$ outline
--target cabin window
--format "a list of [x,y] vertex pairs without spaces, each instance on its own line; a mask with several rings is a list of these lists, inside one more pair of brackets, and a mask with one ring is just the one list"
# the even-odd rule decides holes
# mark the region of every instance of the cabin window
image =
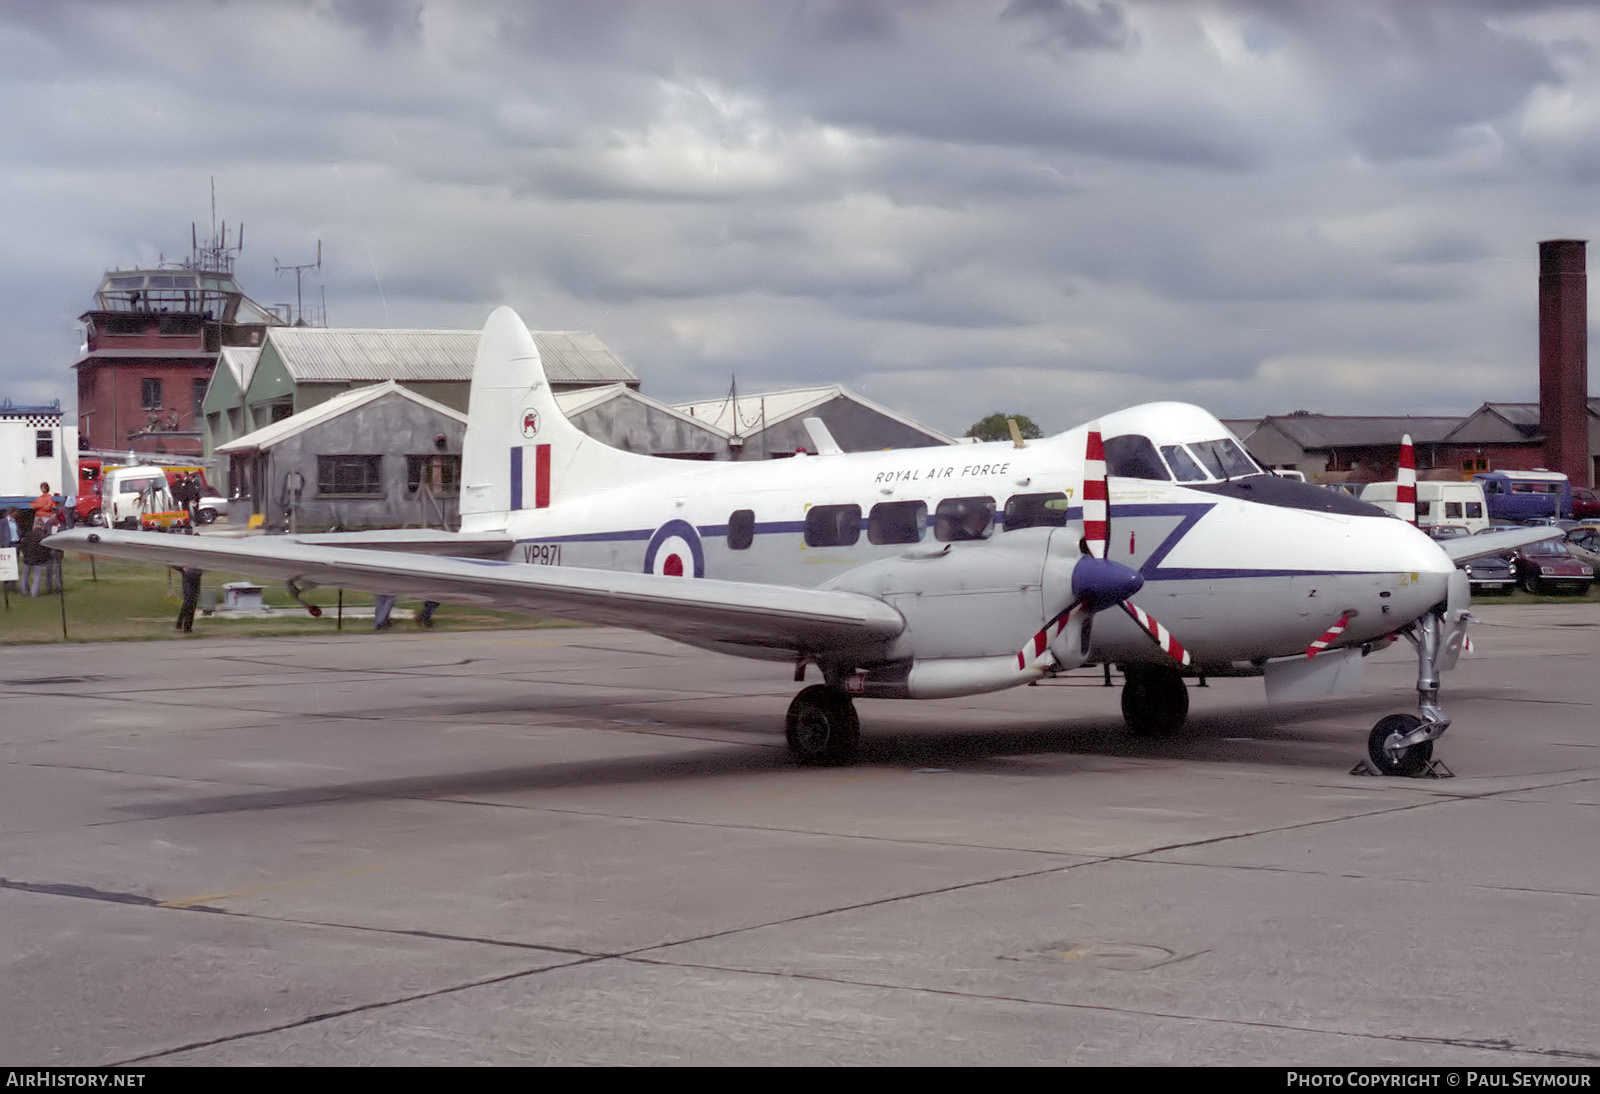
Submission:
[[1466,517],[1472,519],[1482,518],[1484,514],[1483,511],[1483,503],[1470,501],[1465,503],[1465,509]]
[[730,514],[727,529],[727,543],[731,550],[746,550],[753,544],[755,522],[753,510],[741,509]]
[[857,505],[839,505],[813,506],[806,512],[805,527],[805,544],[809,547],[849,546],[857,542],[860,534],[861,508]]
[[992,527],[996,504],[994,498],[985,496],[946,499],[938,503],[936,511],[935,526],[936,538],[943,542],[984,539],[989,535]]
[[1132,434],[1105,438],[1104,451],[1108,475],[1148,480],[1169,481],[1171,477],[1152,442],[1145,436]]
[[338,456],[317,456],[318,494],[322,495],[382,497],[382,455],[336,455]]
[[[1066,494],[1060,492],[1017,495],[1008,498],[1004,510],[1004,527],[1006,531],[1032,527],[1064,527],[1067,520]],[[1049,507],[1050,502],[1060,503],[1058,508]]]
[[1423,500],[1415,501],[1416,513],[1419,517],[1428,517],[1431,513],[1431,501]]
[[1260,470],[1234,441],[1224,438],[1205,442],[1191,442],[1188,447],[1211,473],[1213,477],[1227,479],[1258,474]]
[[1463,514],[1462,502],[1444,502],[1445,519],[1461,519]]
[[868,534],[869,542],[876,545],[918,543],[922,538],[926,522],[927,509],[926,504],[920,501],[878,503],[870,510],[868,522]]
[[1161,447],[1161,451],[1178,482],[1204,481],[1208,477],[1197,461],[1180,444]]

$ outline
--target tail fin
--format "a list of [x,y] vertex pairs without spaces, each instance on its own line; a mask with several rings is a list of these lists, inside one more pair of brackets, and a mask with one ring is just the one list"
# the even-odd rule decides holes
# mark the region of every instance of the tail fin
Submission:
[[604,445],[574,427],[557,404],[532,335],[514,310],[501,306],[490,315],[480,335],[470,389],[467,430],[463,448],[461,510],[463,533],[505,530],[514,511],[546,508],[580,490],[637,479],[645,459]]

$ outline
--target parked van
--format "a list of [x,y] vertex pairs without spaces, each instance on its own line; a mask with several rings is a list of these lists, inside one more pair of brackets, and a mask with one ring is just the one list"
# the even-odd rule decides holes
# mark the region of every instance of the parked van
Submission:
[[1472,480],[1482,485],[1487,500],[1489,517],[1494,520],[1525,521],[1554,518],[1570,519],[1572,511],[1570,486],[1565,474],[1543,470],[1529,471],[1506,470],[1476,473]]
[[[1418,526],[1425,529],[1440,526],[1465,527],[1472,535],[1489,527],[1489,513],[1484,489],[1476,482],[1426,481],[1416,483],[1416,514]],[[1360,499],[1392,513],[1398,513],[1397,482],[1369,483],[1361,490]]]
[[103,473],[100,518],[107,527],[139,529],[142,517],[148,514],[175,510],[165,470],[157,466],[128,466],[113,468]]

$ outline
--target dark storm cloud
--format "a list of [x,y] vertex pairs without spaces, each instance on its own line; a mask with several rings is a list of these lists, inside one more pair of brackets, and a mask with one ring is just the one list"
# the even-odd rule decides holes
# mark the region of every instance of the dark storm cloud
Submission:
[[1347,412],[1394,402],[1525,397],[1535,240],[1596,234],[1589,181],[1600,176],[1600,17],[1584,4],[1425,0],[1127,0],[852,0],[516,2],[502,0],[79,3],[0,7],[8,138],[0,148],[0,191],[12,212],[0,234],[10,268],[0,268],[0,394],[69,393],[73,327],[103,269],[186,253],[189,220],[209,221],[209,179],[216,177],[221,215],[250,229],[239,270],[250,293],[271,303],[294,293],[272,261],[302,262],[322,239],[330,319],[346,325],[471,326],[495,304],[514,303],[535,326],[591,328],[628,357],[654,395],[698,396],[730,374],[779,385],[845,380],[956,431],[989,407],[968,407],[974,391],[1010,384],[1036,393],[1052,428],[1133,398],[1181,396],[1239,415],[1310,403]]

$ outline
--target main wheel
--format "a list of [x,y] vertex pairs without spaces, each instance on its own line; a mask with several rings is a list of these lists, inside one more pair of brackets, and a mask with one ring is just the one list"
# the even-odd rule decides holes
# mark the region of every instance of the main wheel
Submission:
[[786,715],[786,738],[792,754],[801,763],[814,766],[836,766],[854,762],[859,742],[859,721],[850,697],[840,690],[826,685],[814,685],[801,691],[792,702]]
[[1413,777],[1422,774],[1427,768],[1432,756],[1433,741],[1425,741],[1411,746],[1397,753],[1392,753],[1387,747],[1389,740],[1403,737],[1422,725],[1420,718],[1407,714],[1395,714],[1381,719],[1370,732],[1368,744],[1369,757],[1375,768],[1384,775]]
[[1125,681],[1121,697],[1122,712],[1128,729],[1138,736],[1166,736],[1177,732],[1185,722],[1189,707],[1188,690],[1180,673],[1162,667],[1130,666],[1124,670]]

